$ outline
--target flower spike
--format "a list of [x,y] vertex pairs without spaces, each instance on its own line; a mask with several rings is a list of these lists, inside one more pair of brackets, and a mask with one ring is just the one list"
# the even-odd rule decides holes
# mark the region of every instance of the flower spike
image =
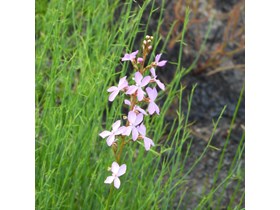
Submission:
[[[108,101],[113,102],[120,93],[124,92],[126,97],[129,96],[129,99],[124,99],[124,104],[128,105],[128,114],[123,117],[124,123],[121,127],[121,119],[113,123],[111,131],[105,130],[98,135],[105,139],[108,146],[111,146],[114,153],[115,160],[112,164],[109,170],[112,172],[112,175],[107,177],[104,183],[107,184],[112,184],[117,189],[119,189],[121,184],[120,177],[126,173],[126,164],[119,165],[120,161],[122,158],[123,148],[133,142],[143,140],[144,144],[145,150],[149,151],[151,147],[156,145],[155,144],[152,139],[146,136],[146,128],[144,124],[144,116],[149,117],[147,116],[152,115],[155,113],[159,115],[160,111],[158,106],[155,102],[158,94],[156,87],[154,87],[155,82],[161,90],[165,90],[165,86],[157,77],[155,70],[156,67],[162,67],[166,65],[167,61],[165,60],[160,60],[162,54],[157,54],[153,62],[145,66],[146,60],[147,57],[153,48],[152,44],[154,37],[148,35],[144,38],[142,46],[141,52],[140,56],[137,50],[131,53],[126,53],[121,59],[121,61],[131,61],[133,67],[135,72],[131,81],[127,81],[127,75],[121,78],[117,86],[112,86],[106,90],[110,93]],[[151,76],[146,75],[146,70],[150,69]]]

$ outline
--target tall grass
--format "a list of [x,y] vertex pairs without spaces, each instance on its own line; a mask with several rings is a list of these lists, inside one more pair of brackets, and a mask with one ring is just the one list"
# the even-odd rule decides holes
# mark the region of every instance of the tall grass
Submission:
[[[144,37],[148,31],[148,26],[152,16],[159,9],[160,15],[157,26],[151,35],[158,41],[154,43],[154,51],[163,52],[170,36],[164,40],[162,49],[156,48],[160,40],[159,29],[163,19],[165,0],[159,8],[155,7],[155,1],[146,1],[141,7],[133,1],[79,1],[75,0],[63,1],[36,1],[36,179],[36,209],[105,209],[110,187],[103,182],[108,175],[107,168],[114,158],[110,149],[98,135],[104,128],[109,129],[113,122],[122,117],[122,100],[117,98],[113,103],[109,103],[107,89],[128,72],[129,67],[128,63],[121,64],[120,59],[125,51],[135,50],[136,36],[140,35]],[[189,122],[188,118],[191,106],[192,96],[196,92],[194,87],[188,101],[188,114],[184,114],[181,108],[183,87],[180,86],[180,80],[194,67],[195,63],[187,69],[181,67],[182,50],[185,43],[181,39],[178,62],[172,64],[177,66],[175,75],[165,93],[160,96],[164,99],[161,109],[161,115],[145,122],[149,136],[153,137],[156,146],[152,152],[146,152],[141,144],[134,144],[124,151],[128,171],[121,179],[122,184],[119,190],[114,190],[110,206],[114,209],[184,209],[188,202],[185,195],[189,193],[186,187],[188,180],[188,174],[192,172],[192,167],[187,172],[184,167],[190,154],[191,137],[188,127]],[[180,101],[176,117],[171,125],[165,124],[164,117],[176,97]],[[237,154],[229,173],[229,177],[220,185],[225,188],[235,172],[240,156],[244,152],[241,141]],[[211,202],[217,186],[214,186],[210,193],[198,205],[198,209],[203,209],[206,201]],[[150,10],[150,15],[147,22],[141,22],[144,10]],[[219,117],[214,122],[213,136],[224,111],[224,107]],[[184,35],[188,21],[189,11],[185,15]],[[201,157],[211,146],[211,138]],[[193,164],[193,168],[199,163],[199,159]],[[215,202],[217,209],[220,202]],[[230,204],[234,208],[233,200]],[[221,167],[218,167],[218,174]]]

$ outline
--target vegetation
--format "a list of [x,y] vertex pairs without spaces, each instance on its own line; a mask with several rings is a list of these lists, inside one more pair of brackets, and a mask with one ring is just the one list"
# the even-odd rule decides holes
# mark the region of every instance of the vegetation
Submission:
[[[109,103],[107,88],[118,83],[120,77],[124,77],[131,68],[128,62],[123,63],[119,62],[125,52],[131,52],[137,49],[137,36],[144,37],[148,34],[148,25],[154,12],[160,10],[160,16],[158,20],[158,27],[153,29],[152,34],[155,40],[151,59],[155,58],[155,52],[163,52],[169,41],[170,35],[163,41],[158,33],[163,20],[165,0],[159,8],[155,6],[155,1],[146,1],[140,6],[134,1],[82,1],[72,0],[66,1],[52,0],[47,3],[43,1],[36,1],[36,209],[106,209],[110,186],[103,183],[108,175],[107,169],[111,164],[114,157],[104,139],[100,138],[99,133],[104,129],[109,130],[116,119],[121,119],[123,103],[121,97],[117,97],[114,103]],[[127,166],[130,170],[122,177],[122,184],[119,190],[114,190],[110,205],[111,209],[186,209],[188,202],[186,195],[190,193],[187,188],[188,176],[197,165],[205,153],[212,149],[211,142],[227,105],[222,110],[219,118],[213,120],[213,133],[200,157],[193,163],[193,167],[188,168],[184,167],[191,153],[190,148],[192,141],[188,127],[192,97],[195,92],[195,85],[191,94],[188,98],[188,113],[182,113],[182,92],[184,88],[180,84],[180,80],[190,72],[195,66],[197,59],[186,70],[181,64],[183,47],[186,43],[181,39],[177,62],[172,64],[176,69],[176,75],[159,96],[161,103],[161,114],[146,121],[147,133],[152,137],[155,144],[152,152],[146,152],[142,144],[134,144],[124,151]],[[212,188],[205,191],[204,195],[198,198],[197,209],[213,208],[220,209],[222,197],[215,197],[215,193],[220,190],[225,190],[233,180],[244,180],[244,170],[240,165],[244,152],[244,134],[241,138],[240,144],[226,178],[221,182],[217,180],[230,137],[232,128],[244,90],[242,90],[240,96],[224,148],[222,150]],[[179,100],[177,115],[172,124],[164,123],[165,116],[175,98]],[[234,193],[227,209],[241,209],[244,205],[244,197],[236,198],[238,193]],[[182,35],[186,33],[190,11],[186,10]],[[147,22],[143,22],[143,14],[148,8],[150,15]],[[236,184],[236,191],[244,191],[241,184]],[[239,203],[234,202],[237,198]]]

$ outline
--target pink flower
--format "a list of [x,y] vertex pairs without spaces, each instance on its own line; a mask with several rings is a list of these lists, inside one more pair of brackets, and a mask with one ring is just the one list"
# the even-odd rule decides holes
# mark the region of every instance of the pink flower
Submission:
[[120,128],[121,120],[119,120],[115,122],[112,126],[112,131],[108,131],[106,130],[100,133],[99,135],[103,138],[104,138],[108,137],[106,141],[108,146],[110,146],[114,143],[115,139],[116,134],[117,135],[120,135],[121,134],[123,130],[121,129]]
[[142,139],[143,137],[145,149],[148,151],[152,145],[153,146],[154,146],[154,142],[152,141],[153,140],[145,136],[146,134],[146,128],[144,124],[142,123],[139,127],[138,125],[138,130],[141,135]]
[[125,77],[121,78],[117,87],[115,86],[110,87],[107,91],[110,92],[112,92],[109,97],[109,101],[113,101],[119,92],[120,91],[127,87],[128,85],[128,83],[126,79],[126,75]]
[[159,61],[162,54],[158,54],[157,56],[156,54],[155,62],[154,62],[156,66],[163,67],[167,62],[167,60]]
[[151,77],[151,81],[152,81],[156,82],[160,89],[161,88],[163,90],[165,90],[165,86],[160,80],[156,79],[157,77],[157,75],[155,73],[155,69],[153,68],[151,68],[150,71],[153,77],[152,79]]
[[[134,111],[136,110],[145,115],[147,115],[146,111],[142,109],[142,108],[137,105],[136,104],[133,108],[133,112]],[[129,100],[125,99],[124,102],[126,105],[131,106],[131,102]]]
[[154,101],[155,101],[156,98],[158,94],[156,88],[151,89],[150,87],[147,87],[146,90],[148,94],[149,98],[149,102],[148,109],[149,114],[152,115],[155,111],[159,116],[159,108]]
[[136,127],[138,125],[143,121],[143,114],[141,113],[140,112],[137,116],[136,113],[133,111],[129,111],[128,115],[129,127],[128,125],[124,131],[123,130],[123,135],[125,135],[129,136],[131,133],[132,131],[132,138],[134,141],[138,138],[139,134],[139,133]]
[[114,182],[114,187],[118,189],[119,189],[121,183],[119,177],[123,175],[124,173],[125,175],[126,169],[126,164],[122,164],[120,167],[117,162],[113,162],[111,168],[112,176],[108,176],[104,182],[104,183],[108,184],[112,184],[110,183]]
[[130,94],[130,95],[136,92],[137,90],[137,95],[138,101],[142,101],[144,97],[145,93],[142,89],[142,87],[146,86],[150,81],[151,77],[149,76],[145,76],[143,79],[143,75],[139,72],[136,72],[135,75],[134,79],[136,83],[136,85],[131,85],[128,89],[126,93],[126,94]]
[[138,50],[134,52],[130,53],[132,54],[128,54],[126,53],[122,59],[122,61],[130,61],[128,60],[133,61],[135,59],[138,52]]

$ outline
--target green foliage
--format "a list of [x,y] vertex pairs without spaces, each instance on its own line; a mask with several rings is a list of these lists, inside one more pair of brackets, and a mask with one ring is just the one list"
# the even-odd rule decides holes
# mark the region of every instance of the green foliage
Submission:
[[[110,173],[106,171],[113,159],[113,155],[106,143],[98,135],[104,128],[109,129],[114,121],[121,118],[122,101],[118,98],[112,103],[108,102],[107,88],[127,73],[128,63],[120,64],[120,59],[125,51],[136,50],[134,46],[137,35],[145,36],[151,16],[157,9],[161,11],[158,27],[154,29],[153,34],[155,40],[160,40],[159,29],[163,20],[164,0],[161,7],[155,9],[155,1],[147,1],[140,7],[133,1],[79,1],[75,0],[63,1],[54,0],[46,1],[36,1],[36,155],[36,209],[105,209],[110,186],[104,184],[105,179]],[[164,117],[174,99],[178,98],[181,103],[183,88],[179,86],[181,78],[191,71],[194,65],[187,69],[181,69],[182,48],[184,44],[182,39],[177,66],[177,72],[166,90],[167,95],[161,110],[161,115],[146,123],[148,133],[153,139],[156,144],[155,151],[147,153],[142,145],[134,144],[125,151],[125,158],[128,169],[126,174],[121,177],[121,189],[113,191],[112,209],[171,209],[175,208],[179,209],[186,205],[185,194],[189,192],[185,186],[188,182],[187,175],[192,171],[185,171],[184,166],[190,153],[191,140],[188,125],[188,116],[183,113],[180,105],[168,135],[164,136],[167,126],[164,121]],[[150,5],[150,16],[147,23],[142,21],[142,14]],[[230,177],[238,176],[234,165],[231,170]],[[169,37],[164,42],[163,49],[157,49],[157,52],[163,52]],[[186,10],[185,25],[188,21],[189,11]],[[221,116],[214,124],[214,134]],[[190,111],[192,94],[188,102]],[[244,153],[241,147],[237,154]],[[238,157],[233,164],[238,164]],[[187,31],[185,26],[183,34]],[[210,148],[208,144],[205,151]]]

